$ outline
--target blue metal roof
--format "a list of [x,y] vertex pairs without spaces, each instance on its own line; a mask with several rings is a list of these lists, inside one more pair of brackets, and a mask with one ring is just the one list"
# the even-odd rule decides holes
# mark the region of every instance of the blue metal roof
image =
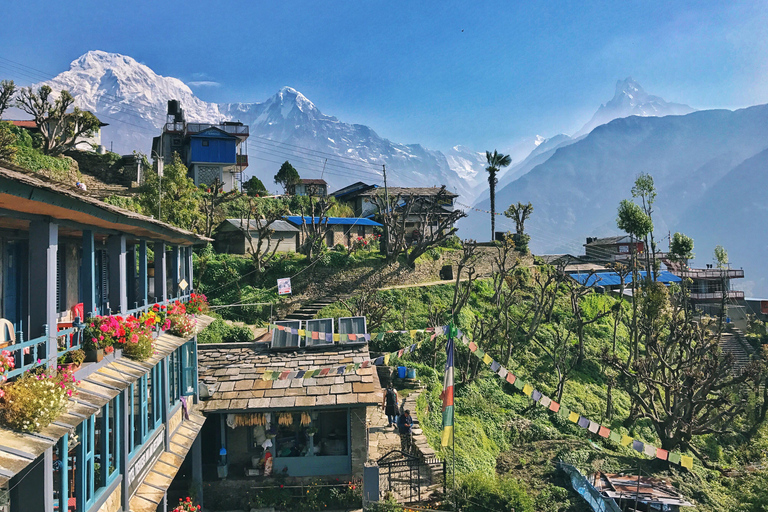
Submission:
[[[379,223],[367,218],[341,217],[314,217],[314,223],[326,223],[329,225],[347,225],[370,226],[381,227],[383,226]],[[296,225],[302,225],[302,216],[286,216],[283,218]],[[306,216],[303,218],[307,224],[311,224],[313,222],[312,217]]]
[[[586,273],[570,273],[569,276],[584,286],[620,286],[621,282],[620,276],[615,272],[601,272],[592,274]],[[668,271],[663,270],[656,273],[656,281],[666,284],[681,282],[681,278]],[[632,283],[632,274],[630,273],[625,279],[625,284]],[[639,274],[642,279],[645,279],[646,271],[640,271]]]

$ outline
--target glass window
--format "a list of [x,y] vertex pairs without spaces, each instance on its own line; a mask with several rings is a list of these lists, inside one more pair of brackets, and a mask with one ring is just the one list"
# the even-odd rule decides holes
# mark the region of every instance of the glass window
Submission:
[[106,452],[103,456],[104,463],[108,469],[104,472],[105,480],[103,484],[105,486],[112,482],[117,476],[119,471],[119,456],[121,447],[119,435],[120,429],[120,417],[121,395],[118,395],[109,403],[104,408],[105,423],[103,429],[106,434],[105,447]]
[[[347,410],[337,411],[304,413],[278,413],[273,415],[273,422],[278,422],[278,429],[275,439],[275,452],[277,457],[330,456],[345,456],[349,454],[347,431]],[[260,437],[257,426],[252,435],[254,449]],[[310,416],[311,420],[309,424],[302,425],[302,414]],[[279,419],[280,414],[284,414],[291,417],[290,425],[284,419],[280,423]]]
[[194,340],[183,345],[180,349],[182,357],[181,394],[185,396],[195,395],[196,377],[196,348]]
[[179,400],[180,394],[180,389],[179,374],[180,370],[179,351],[178,349],[170,354],[168,358],[169,398],[169,402],[171,406],[175,405]]

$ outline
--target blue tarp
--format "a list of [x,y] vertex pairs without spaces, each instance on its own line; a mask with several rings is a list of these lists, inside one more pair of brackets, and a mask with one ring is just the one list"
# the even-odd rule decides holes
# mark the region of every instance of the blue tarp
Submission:
[[[382,225],[379,223],[367,218],[355,218],[351,217],[347,218],[343,217],[315,217],[314,221],[319,224],[327,222],[328,225],[356,225],[381,227]],[[284,218],[296,226],[302,225],[302,216],[285,216]],[[312,224],[312,217],[306,216],[304,218],[307,224]]]
[[[570,273],[569,276],[584,286],[603,286],[607,287],[614,286],[620,286],[621,282],[620,276],[615,272],[601,272],[593,274],[583,273]],[[668,271],[660,271],[656,273],[656,281],[666,284],[681,282],[681,278]],[[631,272],[625,279],[625,284],[629,284],[633,281]],[[646,271],[639,271],[640,279],[645,279]]]

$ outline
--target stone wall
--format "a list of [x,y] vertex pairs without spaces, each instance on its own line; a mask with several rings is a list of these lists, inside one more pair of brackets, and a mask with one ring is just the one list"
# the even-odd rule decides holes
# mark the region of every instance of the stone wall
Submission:
[[102,505],[98,510],[98,512],[118,512],[121,508],[121,499],[122,483],[120,483]]
[[350,434],[351,444],[351,467],[353,476],[361,478],[363,474],[364,464],[367,460],[368,456],[368,446],[366,416],[367,408],[363,407],[359,407],[350,409],[350,420],[351,430]]

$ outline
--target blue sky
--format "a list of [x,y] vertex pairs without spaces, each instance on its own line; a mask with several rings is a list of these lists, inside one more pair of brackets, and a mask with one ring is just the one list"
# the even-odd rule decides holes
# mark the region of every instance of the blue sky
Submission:
[[[0,56],[55,75],[81,54],[93,48],[130,55],[159,73],[189,82],[215,82],[192,87],[206,101],[262,101],[286,84],[297,88],[327,114],[373,127],[379,134],[398,142],[421,143],[440,150],[461,143],[479,150],[508,147],[521,138],[577,131],[601,104],[612,97],[616,80],[632,75],[648,92],[698,108],[735,108],[768,102],[768,2],[562,2],[558,1],[440,2],[361,1],[185,2],[44,2],[27,0],[3,6],[4,27],[0,37]],[[29,82],[0,64],[0,77]]]

